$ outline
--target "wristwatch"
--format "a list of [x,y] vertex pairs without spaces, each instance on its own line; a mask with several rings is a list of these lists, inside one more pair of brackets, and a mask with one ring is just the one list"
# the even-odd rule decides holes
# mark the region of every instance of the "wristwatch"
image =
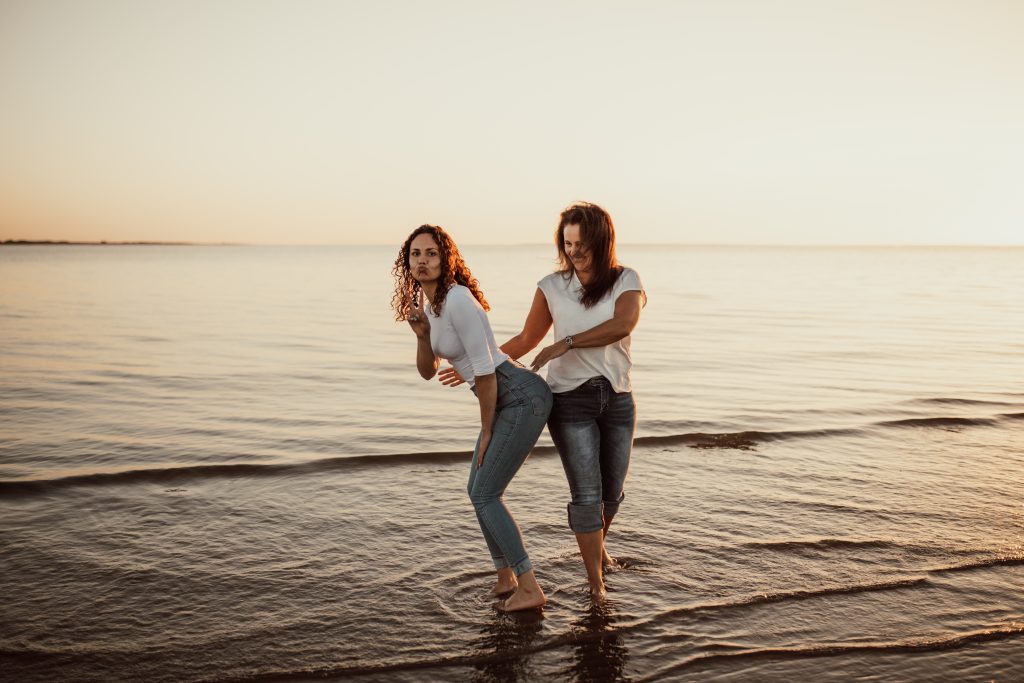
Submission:
[[567,335],[563,340],[563,341],[567,346],[569,349],[573,348],[574,340],[572,335]]

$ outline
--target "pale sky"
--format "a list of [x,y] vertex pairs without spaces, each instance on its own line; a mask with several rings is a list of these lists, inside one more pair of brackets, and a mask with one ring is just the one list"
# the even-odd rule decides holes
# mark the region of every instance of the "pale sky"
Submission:
[[301,244],[396,244],[421,222],[441,224],[465,244],[549,242],[560,209],[574,200],[592,200],[610,209],[623,243],[764,244],[1024,244],[1024,1],[850,1],[564,2],[419,2],[0,0],[0,239],[143,240]]

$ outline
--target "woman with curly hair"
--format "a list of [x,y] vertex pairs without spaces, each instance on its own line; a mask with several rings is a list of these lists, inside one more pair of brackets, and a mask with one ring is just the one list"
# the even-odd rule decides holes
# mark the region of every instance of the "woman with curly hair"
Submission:
[[406,320],[417,337],[416,368],[427,381],[436,375],[441,357],[449,361],[468,381],[479,402],[481,428],[472,459],[467,489],[498,575],[492,593],[497,596],[512,593],[497,608],[507,612],[541,607],[547,600],[538,583],[517,524],[502,500],[503,493],[535,444],[547,420],[552,404],[552,393],[543,379],[507,357],[497,346],[485,312],[490,307],[451,237],[441,227],[424,225],[414,230],[404,243],[393,267],[396,288],[392,303],[398,321]]

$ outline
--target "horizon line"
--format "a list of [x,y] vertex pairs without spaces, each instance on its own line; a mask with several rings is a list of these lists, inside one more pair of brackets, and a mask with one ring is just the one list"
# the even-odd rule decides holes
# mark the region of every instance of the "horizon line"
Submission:
[[[790,243],[778,244],[756,243],[674,242],[626,242],[618,241],[617,247],[667,247],[718,248],[885,248],[897,249],[906,248],[1024,248],[1024,244],[968,243],[905,243],[891,244],[869,243],[845,243],[839,244],[817,243]],[[373,244],[336,242],[316,243],[276,243],[167,241],[163,240],[127,240],[123,241],[103,240],[88,241],[72,240],[43,240],[5,239],[0,241],[0,246],[216,246],[239,247],[342,247],[395,248],[393,244],[377,243]],[[546,242],[490,243],[480,243],[466,242],[462,247],[550,247],[552,243]]]

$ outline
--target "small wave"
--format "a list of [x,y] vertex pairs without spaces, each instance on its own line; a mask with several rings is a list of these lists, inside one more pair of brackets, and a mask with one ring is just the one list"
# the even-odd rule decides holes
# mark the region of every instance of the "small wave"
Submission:
[[828,595],[839,595],[910,588],[930,584],[927,578],[919,577],[911,579],[899,579],[866,584],[841,585],[818,588],[757,594],[746,597],[719,603],[712,603],[671,609],[660,613],[644,624],[654,622],[687,614],[747,607],[760,604],[810,599]]
[[746,431],[730,433],[691,433],[672,435],[639,437],[634,440],[634,444],[649,446],[684,444],[694,448],[716,448],[749,450],[761,443],[806,438],[818,438],[856,434],[860,431],[856,429],[819,429],[817,430],[780,431]]
[[44,493],[75,486],[178,482],[182,480],[222,477],[265,476],[338,470],[396,464],[448,463],[466,461],[472,454],[468,451],[447,451],[410,454],[356,456],[328,458],[297,463],[271,463],[265,464],[245,463],[202,465],[185,465],[177,467],[137,469],[113,472],[99,472],[49,479],[21,480],[0,480],[0,497]]
[[[345,456],[312,460],[295,463],[230,463],[99,472],[48,479],[0,480],[0,497],[40,493],[73,486],[157,482],[196,478],[274,475],[405,464],[448,464],[461,462],[470,456],[470,451],[440,451],[435,452]],[[824,429],[773,431],[756,430],[736,432],[710,433],[701,432],[656,436],[638,436],[633,442],[639,446],[683,445],[700,449],[718,449],[753,450],[760,444],[779,441],[859,435],[865,432],[859,428]],[[904,419],[876,423],[875,427],[935,427],[995,425],[1002,420],[1024,420],[1024,413],[1008,413],[992,418],[937,417]],[[544,456],[556,453],[554,446],[536,446],[531,456]],[[208,436],[223,436],[228,433],[210,429]],[[300,442],[303,447],[310,446],[305,442]]]
[[637,682],[658,680],[683,669],[719,661],[729,661],[749,659],[790,659],[828,657],[862,653],[911,653],[954,649],[984,642],[1024,636],[1024,623],[1013,622],[995,627],[963,633],[941,636],[916,638],[886,642],[858,643],[845,643],[791,647],[757,648],[728,652],[720,652],[698,655],[671,666],[660,669],[636,680]]
[[1016,404],[1010,402],[949,397],[937,397],[933,398],[928,398],[912,399],[906,403],[926,405],[965,405],[988,406],[1008,406]]
[[998,419],[994,418],[974,418],[952,417],[932,417],[928,418],[913,418],[898,420],[879,422],[876,426],[909,427],[941,427],[964,426],[990,426],[998,423]]
[[953,572],[966,571],[1002,566],[1017,566],[1024,565],[1024,555],[1012,555],[1008,556],[1000,556],[987,558],[952,566],[933,568],[926,570],[930,573],[936,574]]
[[782,551],[798,551],[806,549],[822,550],[846,548],[876,548],[881,549],[900,548],[905,546],[897,542],[878,539],[861,540],[833,538],[823,538],[812,540],[770,541],[754,541],[742,543],[742,547]]
[[987,553],[989,556],[954,565],[923,569],[924,572],[935,574],[981,569],[1000,566],[1013,566],[1024,565],[1024,555],[1015,554],[991,556],[991,550],[965,548],[961,549],[944,548],[940,546],[911,544],[881,539],[863,539],[822,538],[807,540],[758,541],[743,542],[740,546],[746,548],[798,553],[805,550],[814,550],[823,551],[848,548],[865,549],[897,549],[928,553],[940,553],[944,555],[966,555]]
[[[802,439],[824,438],[861,435],[865,433],[864,428],[822,428],[818,429],[770,431],[764,430],[754,430],[735,432],[698,432],[658,436],[639,437],[634,440],[635,444],[645,446],[681,445],[701,449],[719,448],[724,449],[752,450],[762,443]],[[890,427],[897,428],[920,427],[937,427],[942,428],[980,426],[993,426],[1004,420],[1024,419],[1024,413],[1006,413],[991,418],[941,417],[910,418],[872,423],[871,427]]]

